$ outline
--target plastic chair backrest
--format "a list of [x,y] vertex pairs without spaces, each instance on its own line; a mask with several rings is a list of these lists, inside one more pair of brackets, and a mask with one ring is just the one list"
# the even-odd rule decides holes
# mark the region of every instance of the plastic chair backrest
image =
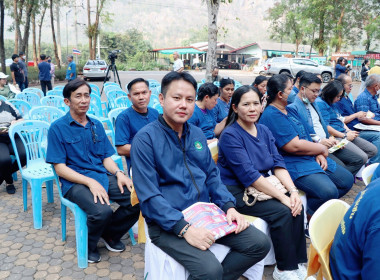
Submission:
[[40,97],[43,96],[44,96],[44,94],[42,90],[38,88],[33,88],[29,87],[25,89],[21,92],[30,92],[37,93]]
[[329,276],[332,280],[328,260],[330,248],[329,247],[335,236],[336,231],[340,223],[350,206],[345,202],[341,200],[337,199],[331,199],[318,208],[312,217],[309,224],[309,232],[311,241],[313,246],[316,250],[319,256],[323,274],[327,280]]
[[114,101],[115,105],[115,108],[128,108],[132,106],[132,102],[130,100],[127,96],[119,96],[121,97],[117,97]]
[[362,176],[363,182],[364,182],[366,186],[371,182],[373,174],[377,167],[378,167],[379,163],[374,163],[364,168],[362,172]]
[[109,109],[113,109],[117,107],[116,106],[115,99],[119,97],[123,96],[127,97],[127,93],[121,90],[114,90],[106,92],[107,99],[108,101],[108,105]]
[[98,117],[103,117],[102,106],[101,100],[99,95],[95,94],[96,93],[91,93],[90,96],[91,97],[90,104],[89,113],[93,114]]
[[32,108],[30,104],[27,102],[23,100],[17,99],[9,99],[8,102],[12,104],[19,112],[22,117],[25,118],[29,116],[29,112],[31,109]]
[[155,103],[152,108],[156,109],[159,113],[159,114],[163,114],[163,109],[160,103]]
[[8,99],[2,95],[0,95],[0,101],[7,101]]
[[150,89],[151,91],[151,95],[155,95],[158,96],[161,92],[161,86],[157,86],[159,87],[155,87]]
[[[46,140],[48,131],[50,125],[47,122],[38,120],[25,120],[27,121],[18,122],[10,126],[9,131],[9,136],[12,142],[12,145],[15,145],[14,139],[16,134],[20,137],[26,150],[26,160],[27,158],[26,166],[28,167],[31,165],[36,164],[45,163],[44,154],[41,143]],[[14,151],[16,156],[18,164],[20,171],[22,168],[17,149]]]
[[120,88],[119,89],[121,88],[119,84],[114,82],[106,82],[104,85],[104,87],[112,86],[116,86]]
[[100,95],[100,91],[99,87],[95,84],[89,84],[91,88],[91,93],[94,93],[98,95],[99,97]]
[[41,99],[41,105],[44,106],[48,106],[55,107],[65,112],[66,112],[70,109],[69,108],[64,102],[64,98],[60,96],[52,95],[48,96],[46,96],[42,98]]
[[15,99],[23,100],[27,102],[32,106],[30,107],[39,106],[41,105],[40,100],[40,98],[38,94],[33,92],[24,92],[16,94]]
[[110,86],[104,87],[104,91],[106,94],[111,91],[116,91],[114,90],[118,91],[116,90],[122,90],[119,86],[111,85]]
[[162,85],[156,80],[153,79],[149,79],[147,80],[149,84],[149,88],[151,89],[156,87],[160,87]]
[[62,90],[62,92],[65,86],[61,86],[63,85],[59,86],[56,86],[52,89],[55,90]]
[[39,120],[44,121],[50,124],[61,117],[65,115],[65,113],[61,110],[55,107],[47,106],[38,106],[40,107],[35,107],[31,109],[29,113],[30,119],[31,120]]
[[119,114],[125,110],[126,110],[126,108],[120,107],[121,108],[116,108],[111,110],[108,114],[108,117],[111,122],[114,128],[115,126],[116,120]]
[[216,164],[217,164],[218,156],[218,141],[215,141],[213,142],[209,144],[208,143],[208,148],[209,148],[213,159],[215,163]]
[[220,86],[220,85],[219,81],[214,81],[213,84],[218,87]]
[[48,91],[46,95],[47,96],[59,96],[63,98],[63,90],[58,90],[55,89]]
[[154,105],[158,103],[159,104],[160,104],[159,97],[156,95],[151,95],[150,100],[148,106],[150,107],[154,107]]

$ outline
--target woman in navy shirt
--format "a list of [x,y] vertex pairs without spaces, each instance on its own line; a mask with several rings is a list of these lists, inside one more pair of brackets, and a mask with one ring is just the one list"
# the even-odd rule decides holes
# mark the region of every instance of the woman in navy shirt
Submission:
[[[301,264],[307,261],[303,221],[304,219],[301,200],[290,176],[286,169],[282,156],[278,153],[272,133],[264,125],[256,124],[260,116],[261,110],[261,102],[258,90],[250,86],[242,86],[235,91],[231,101],[231,106],[227,120],[227,126],[222,133],[219,142],[219,153],[218,164],[222,181],[236,199],[236,205],[239,212],[264,219],[269,225],[277,262],[273,275],[275,279],[304,279],[306,275],[306,268]],[[244,189],[252,186],[274,198],[264,201],[258,201],[252,206],[247,206],[243,201]],[[283,194],[266,179],[270,171],[278,178],[291,195]]]
[[227,116],[229,111],[230,103],[231,98],[234,92],[235,84],[234,80],[228,77],[224,77],[220,80],[219,85],[219,97],[217,100],[217,104],[213,110],[217,124],[223,121]]
[[307,212],[310,216],[327,200],[341,197],[347,193],[353,185],[354,179],[351,173],[343,167],[337,164],[329,158],[327,149],[323,144],[313,142],[306,128],[308,124],[303,123],[302,119],[295,116],[289,116],[286,109],[288,96],[291,90],[292,85],[288,77],[280,74],[276,75],[269,79],[268,84],[268,105],[260,119],[260,123],[266,125],[272,133],[277,147],[284,158],[286,165],[292,179],[297,187],[305,192],[307,197]]
[[225,120],[218,124],[216,123],[215,116],[213,110],[217,103],[218,93],[218,87],[211,83],[206,83],[201,85],[198,91],[197,99],[192,117],[187,121],[190,123],[201,128],[207,139],[209,143],[213,141],[218,136],[225,125]]

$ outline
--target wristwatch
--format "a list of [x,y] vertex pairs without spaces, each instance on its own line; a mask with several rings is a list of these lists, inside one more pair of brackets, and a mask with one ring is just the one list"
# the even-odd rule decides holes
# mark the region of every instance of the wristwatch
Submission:
[[125,176],[125,172],[119,169],[120,170],[118,170],[114,173],[115,177],[119,171],[120,172],[124,174]]

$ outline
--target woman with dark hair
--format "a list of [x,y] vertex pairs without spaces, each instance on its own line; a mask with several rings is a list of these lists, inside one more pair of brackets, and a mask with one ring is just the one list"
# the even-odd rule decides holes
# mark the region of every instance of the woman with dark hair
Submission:
[[370,69],[370,61],[367,59],[366,58],[362,64],[361,75],[361,84],[359,92],[358,92],[359,94],[363,92],[365,88],[365,83],[367,76],[368,78],[368,73]]
[[337,112],[333,104],[338,102],[343,97],[344,87],[342,83],[338,80],[334,80],[325,86],[322,91],[321,96],[316,99],[315,103],[316,103],[327,126],[328,133],[334,137],[339,140],[346,139],[350,141],[344,148],[358,155],[362,158],[363,162],[366,163],[369,159],[377,154],[377,148],[371,143],[366,140],[359,137],[359,132],[350,129],[344,124],[343,119]]
[[[257,123],[261,113],[261,101],[258,89],[251,86],[242,86],[235,91],[231,101],[231,106],[227,120],[227,125],[222,133],[218,143],[219,149],[219,156],[217,165],[220,170],[220,175],[223,182],[236,199],[237,210],[241,213],[262,218],[269,224],[271,236],[273,242],[277,264],[273,274],[274,279],[306,279],[306,269],[302,264],[307,262],[305,237],[303,223],[304,219],[302,204],[297,190],[287,170],[283,159],[275,145],[275,140],[267,127]],[[272,199],[258,201],[249,207],[243,200],[247,187],[252,187],[272,197]],[[268,172],[273,174],[286,189],[287,195],[280,191],[271,183]]]
[[268,127],[274,136],[276,145],[286,164],[286,167],[292,179],[297,187],[305,192],[307,197],[307,212],[310,216],[327,200],[341,197],[349,191],[353,185],[354,179],[350,172],[329,158],[327,147],[322,144],[313,142],[307,128],[308,124],[300,117],[289,115],[286,108],[287,104],[287,98],[292,88],[292,84],[286,75],[276,75],[269,79],[268,84],[268,105],[261,117],[260,122]]
[[213,110],[216,120],[217,124],[223,121],[227,116],[229,111],[230,105],[230,100],[234,92],[235,83],[233,79],[228,77],[224,77],[220,80],[219,85],[219,97],[217,100],[217,104]]
[[193,114],[188,121],[190,123],[201,128],[207,139],[208,143],[209,143],[215,140],[215,137],[219,136],[219,135],[225,124],[225,120],[217,124],[215,118],[213,110],[217,103],[218,93],[218,87],[211,83],[202,84],[198,90],[197,99],[194,110]]
[[267,93],[266,95],[267,88],[267,84],[268,78],[264,76],[257,76],[252,84],[252,86],[258,89],[260,96],[260,97],[262,104],[262,109],[261,113],[265,108],[267,103]]
[[350,65],[345,65],[347,64],[347,60],[343,57],[339,57],[337,61],[337,63],[335,67],[335,74],[336,72],[335,78],[338,78],[341,74],[345,74],[349,71]]

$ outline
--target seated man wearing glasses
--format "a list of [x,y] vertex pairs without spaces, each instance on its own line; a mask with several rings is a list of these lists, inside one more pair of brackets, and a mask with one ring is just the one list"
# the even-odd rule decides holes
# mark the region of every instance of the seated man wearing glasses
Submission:
[[[343,85],[344,89],[343,96],[340,101],[339,101],[334,105],[343,118],[344,117],[343,121],[347,126],[350,130],[356,130],[360,132],[359,136],[364,139],[370,142],[376,146],[377,150],[380,151],[380,132],[372,130],[357,130],[354,126],[362,122],[364,123],[368,120],[367,115],[367,111],[363,111],[364,107],[360,108],[355,112],[354,106],[352,102],[349,97],[350,92],[351,93],[353,86],[352,78],[349,75],[343,74],[337,78]],[[379,152],[369,160],[369,164],[380,162],[380,154]],[[374,76],[367,80],[369,84],[374,82]],[[374,92],[370,86],[369,90]],[[368,117],[371,117],[369,113]]]
[[[111,157],[115,151],[105,133],[103,126],[99,121],[89,118],[86,114],[89,108],[91,88],[83,79],[75,79],[67,84],[63,89],[64,103],[70,107],[70,111],[64,116],[52,124],[48,133],[48,145],[46,161],[53,164],[62,184],[62,193],[64,197],[78,205],[87,215],[88,237],[88,259],[90,263],[98,262],[102,259],[96,247],[100,237],[109,251],[120,252],[125,251],[125,245],[121,242],[121,238],[133,225],[137,221],[139,214],[139,206],[132,207],[130,201],[130,194],[132,182],[116,164]],[[111,199],[120,205],[114,213],[110,206]]]

